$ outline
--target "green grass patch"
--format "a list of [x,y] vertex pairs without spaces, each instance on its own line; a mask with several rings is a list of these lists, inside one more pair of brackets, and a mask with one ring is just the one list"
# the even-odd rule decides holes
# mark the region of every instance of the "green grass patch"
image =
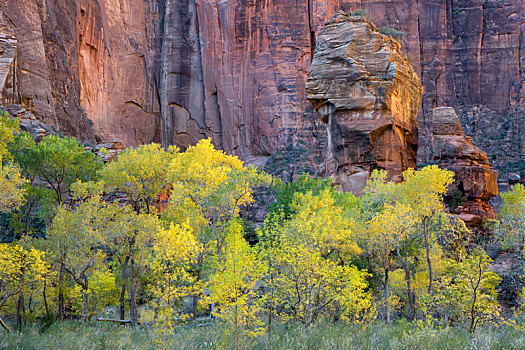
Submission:
[[55,324],[42,334],[36,326],[27,328],[23,333],[2,333],[0,337],[0,349],[66,349],[70,350],[81,349],[85,350],[96,349],[159,349],[163,348],[178,349],[525,349],[525,334],[508,326],[484,327],[471,334],[462,328],[438,329],[419,329],[411,324],[402,322],[394,325],[379,323],[363,328],[340,323],[309,328],[295,326],[286,328],[278,327],[273,329],[271,336],[267,334],[257,338],[251,338],[242,335],[234,336],[235,333],[219,325],[200,327],[190,325],[177,329],[168,342],[158,343],[155,330],[149,327],[139,327],[134,329],[124,326],[109,324],[92,324],[86,327],[76,322],[64,322]]

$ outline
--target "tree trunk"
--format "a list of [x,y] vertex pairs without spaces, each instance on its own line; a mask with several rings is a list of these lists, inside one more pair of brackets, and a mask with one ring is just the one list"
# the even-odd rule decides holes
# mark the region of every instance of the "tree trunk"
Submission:
[[[17,308],[16,319],[16,323],[18,331],[21,331],[23,322],[22,317],[25,311],[25,306],[23,290],[20,290],[18,299]],[[24,274],[22,273],[20,281],[20,285],[24,283]]]
[[130,318],[132,322],[131,324],[134,328],[137,324],[136,300],[136,289],[134,273],[134,259],[130,257],[130,312]]
[[426,256],[428,268],[429,279],[428,292],[430,293],[432,290],[433,275],[430,254],[429,230],[430,222],[430,218],[426,217],[423,221],[423,226],[425,242],[426,250]]
[[[121,276],[122,282],[120,300],[120,319],[123,320],[125,319],[125,299],[126,283],[126,279],[127,267],[129,260],[129,256],[127,256],[124,260],[124,262],[121,267]],[[129,280],[128,278],[128,282],[129,284]]]
[[124,282],[121,287],[120,300],[120,319],[123,320],[125,319],[125,296],[126,286]]
[[[198,313],[198,308],[199,294],[195,294],[194,296],[193,294],[193,310],[192,321],[196,321]],[[202,263],[202,259],[203,258],[199,257],[197,276],[196,283],[197,284],[200,282],[201,278]],[[215,305],[211,304],[212,310],[212,314],[213,312],[213,306]]]
[[82,316],[84,321],[85,325],[88,325],[88,318],[87,314],[88,306],[88,299],[87,290],[83,288],[82,290],[83,304]]
[[390,322],[390,310],[388,298],[389,296],[389,288],[388,284],[389,276],[389,270],[385,268],[384,271],[385,275],[384,284],[384,293],[386,312],[386,320],[389,325]]
[[414,302],[412,293],[411,282],[410,274],[409,270],[405,267],[405,278],[407,289],[407,295],[409,306],[409,320],[413,320],[415,315],[414,310]]
[[64,275],[65,271],[63,265],[60,266],[59,277],[59,285],[58,306],[58,319],[61,321],[65,320],[64,319],[64,302],[63,287]]
[[46,285],[47,287],[47,282],[45,278],[44,281],[43,290],[42,292],[43,298],[46,314],[46,316],[48,316],[50,315],[49,310],[47,299],[47,294],[46,292],[47,290]]
[[11,332],[11,328],[7,326],[7,324],[3,321],[1,317],[0,318],[0,324],[6,331]]

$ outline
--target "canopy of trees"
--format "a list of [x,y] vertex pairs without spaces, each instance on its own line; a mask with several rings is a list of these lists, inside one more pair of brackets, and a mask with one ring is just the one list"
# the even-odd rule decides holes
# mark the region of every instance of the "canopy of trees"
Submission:
[[[207,138],[183,152],[176,148],[162,149],[157,143],[127,149],[112,162],[104,164],[74,139],[48,136],[36,144],[29,134],[19,133],[16,121],[2,114],[0,118],[0,203],[2,238],[0,245],[0,317],[17,320],[16,327],[40,317],[81,318],[86,322],[95,317],[107,317],[127,323],[153,322],[167,334],[178,325],[200,317],[208,317],[254,336],[271,331],[273,324],[300,323],[307,327],[323,322],[347,322],[364,325],[378,318],[388,322],[403,318],[422,325],[461,325],[472,331],[480,324],[498,320],[500,312],[496,288],[501,279],[490,269],[491,261],[480,242],[473,242],[465,225],[446,211],[443,200],[454,173],[432,166],[404,172],[401,184],[386,182],[386,172],[374,171],[361,198],[338,192],[328,180],[313,179],[305,174],[294,183],[285,183],[215,148]],[[525,244],[525,189],[519,185],[503,196],[504,203],[494,230],[502,245],[523,255]],[[254,192],[261,187],[269,187],[275,197],[263,226],[255,228],[257,241],[249,243],[245,238],[248,224],[241,213],[254,202]],[[169,193],[168,207],[159,213],[157,204],[160,193]],[[8,324],[0,318],[0,325],[9,330]]]

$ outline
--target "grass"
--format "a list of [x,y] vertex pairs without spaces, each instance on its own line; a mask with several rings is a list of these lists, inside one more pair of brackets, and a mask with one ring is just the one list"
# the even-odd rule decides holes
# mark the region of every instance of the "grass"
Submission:
[[[169,349],[355,349],[507,349],[525,349],[525,333],[506,326],[481,328],[471,335],[462,328],[452,328],[448,331],[444,329],[440,330],[418,329],[408,323],[388,326],[380,322],[365,329],[343,324],[324,325],[314,328],[295,327],[275,329],[270,337],[266,336],[253,339],[241,336],[235,342],[233,336],[223,327],[219,325],[207,327],[194,327],[190,326],[178,329],[170,341]],[[33,326],[20,333],[0,333],[0,349],[66,349],[70,350],[81,349],[85,350],[98,349],[156,349],[163,348],[155,341],[154,330],[148,327],[131,330],[130,328],[111,324],[93,324],[87,327],[75,322],[65,322],[52,325],[47,331],[40,333],[38,327]]]

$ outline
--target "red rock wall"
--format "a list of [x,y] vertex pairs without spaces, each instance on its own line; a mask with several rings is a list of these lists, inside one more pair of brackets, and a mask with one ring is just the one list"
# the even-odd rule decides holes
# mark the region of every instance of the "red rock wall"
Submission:
[[0,20],[14,32],[18,42],[17,68],[16,72],[17,90],[8,102],[21,104],[28,108],[47,124],[58,125],[64,134],[73,135],[92,142],[119,139],[129,146],[160,139],[158,117],[158,103],[155,97],[153,71],[150,75],[147,66],[150,37],[154,36],[147,30],[151,20],[147,6],[142,1],[96,0],[10,0],[0,2],[0,10],[3,14]]
[[303,93],[317,32],[324,21],[340,10],[368,9],[369,17],[378,27],[389,26],[406,33],[401,41],[423,83],[424,94],[420,111],[420,160],[428,159],[432,108],[446,104],[457,110],[465,130],[500,169],[525,158],[525,48],[525,0],[390,0],[274,0],[270,1],[248,0],[215,1],[205,0],[1,0],[0,5],[19,41],[20,100],[44,119],[59,125],[64,132],[86,138],[94,138],[96,133],[89,130],[89,121],[81,115],[83,109],[103,139],[116,138],[130,145],[156,140],[184,146],[206,136],[212,136],[216,144],[228,151],[247,158],[270,156],[291,143],[315,150],[308,157],[315,168],[326,140],[325,132]]

